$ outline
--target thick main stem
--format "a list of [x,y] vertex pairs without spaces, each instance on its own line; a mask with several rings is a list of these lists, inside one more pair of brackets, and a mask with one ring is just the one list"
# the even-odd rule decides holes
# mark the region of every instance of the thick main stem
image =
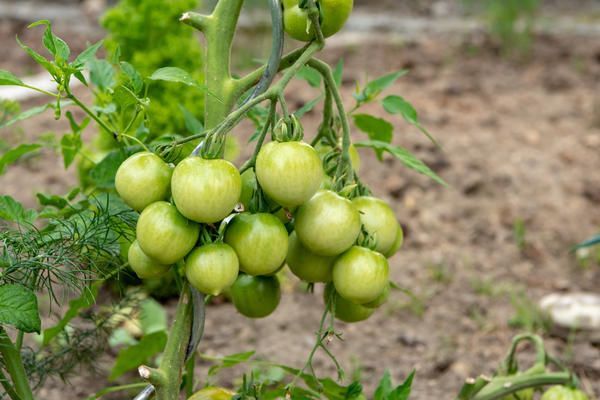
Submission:
[[13,382],[14,390],[19,397],[12,399],[16,400],[34,400],[34,397],[28,382],[26,373],[19,353],[2,326],[0,326],[0,353],[4,360],[5,367]]

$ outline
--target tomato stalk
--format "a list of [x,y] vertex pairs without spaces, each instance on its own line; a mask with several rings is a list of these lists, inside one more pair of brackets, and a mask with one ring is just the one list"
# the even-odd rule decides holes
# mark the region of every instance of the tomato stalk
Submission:
[[275,122],[276,110],[276,106],[277,102],[271,99],[268,116],[256,144],[252,157],[243,164],[240,169],[240,174],[241,174],[248,169],[255,167],[256,159],[268,132],[270,128]]
[[10,395],[12,393],[11,398],[15,400],[34,400],[33,394],[28,382],[27,376],[19,352],[2,326],[0,326],[0,353],[4,360],[5,367],[12,380],[14,387],[11,387],[7,380],[2,377],[2,384]]

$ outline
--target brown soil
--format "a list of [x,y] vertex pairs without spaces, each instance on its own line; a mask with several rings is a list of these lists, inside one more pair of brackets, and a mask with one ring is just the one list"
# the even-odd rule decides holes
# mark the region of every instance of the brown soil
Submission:
[[[415,106],[423,124],[445,147],[441,152],[401,117],[385,115],[378,103],[364,108],[395,123],[395,143],[402,145],[429,164],[451,187],[444,187],[387,157],[381,165],[369,151],[361,150],[361,176],[374,192],[393,206],[407,236],[403,248],[390,260],[391,279],[414,294],[413,298],[397,291],[366,323],[336,324],[345,341],[334,341],[330,346],[348,373],[360,374],[370,397],[386,367],[398,383],[416,368],[412,399],[453,399],[465,378],[493,372],[519,328],[510,327],[507,320],[517,314],[510,297],[518,293],[533,302],[553,291],[597,291],[600,275],[597,264],[583,269],[568,249],[596,232],[600,223],[600,123],[598,89],[600,74],[600,47],[596,38],[538,37],[529,59],[516,62],[498,56],[494,48],[475,38],[431,37],[408,43],[367,43],[327,49],[321,57],[335,63],[342,56],[346,67],[343,90],[347,106],[353,106],[354,81],[389,73],[405,68],[411,69],[388,92],[401,95]],[[299,367],[304,363],[314,342],[322,310],[321,287],[312,295],[301,292],[300,285],[291,284],[274,314],[259,321],[242,318],[228,302],[208,308],[205,334],[198,350],[203,353],[220,356],[255,349],[260,358]],[[61,194],[76,184],[75,173],[63,173],[60,158],[45,153],[37,158],[10,167],[0,180],[1,194],[11,194],[33,207],[32,194],[38,190]],[[542,331],[550,351],[576,369],[587,392],[600,397],[600,350],[577,334],[572,343]],[[39,399],[82,398],[107,385],[106,372],[96,376],[84,371],[67,386],[57,380],[39,392]],[[48,130],[62,132],[68,127],[47,115],[21,124],[29,138]],[[289,107],[296,108],[316,95],[301,82],[293,84],[288,91]],[[336,377],[331,363],[321,354],[315,358],[318,375]],[[520,250],[512,230],[519,220],[525,226],[525,246]],[[317,111],[304,117],[305,131],[313,133],[319,122]],[[229,387],[242,370],[224,371],[219,382]],[[210,364],[200,361],[196,377],[203,379]],[[110,369],[114,354],[106,354],[102,363]],[[361,132],[353,132],[355,140],[365,139]]]

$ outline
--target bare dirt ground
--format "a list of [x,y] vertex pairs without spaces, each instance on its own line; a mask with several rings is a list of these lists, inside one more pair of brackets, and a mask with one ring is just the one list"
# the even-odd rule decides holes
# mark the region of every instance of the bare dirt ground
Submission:
[[[369,397],[386,367],[398,383],[416,368],[412,399],[453,399],[466,377],[492,373],[520,328],[512,328],[507,321],[517,314],[510,297],[518,293],[534,302],[552,291],[598,291],[600,272],[596,264],[583,269],[568,250],[573,245],[597,232],[600,221],[600,102],[600,45],[597,38],[537,36],[529,59],[517,61],[502,58],[488,42],[477,36],[455,37],[425,37],[409,42],[393,40],[327,48],[321,57],[334,63],[342,56],[346,65],[343,92],[347,107],[352,105],[354,81],[407,68],[411,69],[388,92],[402,95],[416,107],[423,125],[444,145],[442,152],[399,116],[384,116],[395,124],[395,143],[404,146],[431,166],[452,187],[446,188],[388,158],[380,165],[372,154],[361,149],[361,176],[374,192],[392,205],[406,233],[405,246],[390,260],[391,279],[414,293],[414,298],[397,291],[367,322],[337,325],[345,340],[330,345],[349,375],[361,374]],[[270,317],[255,321],[240,316],[228,302],[208,308],[205,334],[198,350],[209,355],[224,355],[256,349],[259,358],[301,367],[311,350],[322,309],[321,288],[313,295],[303,293],[298,285],[290,285],[278,309]],[[74,172],[63,173],[60,158],[46,153],[11,167],[0,179],[1,194],[11,194],[33,207],[33,191],[65,192],[77,181]],[[550,351],[576,370],[591,398],[600,396],[600,349],[577,333],[570,341],[542,332]],[[84,370],[66,386],[60,381],[50,383],[37,394],[44,399],[84,398],[106,385],[106,374],[94,375]],[[54,122],[50,114],[21,124],[28,138],[45,131],[67,129],[63,122]],[[288,89],[289,107],[297,108],[316,95],[300,81]],[[323,357],[317,356],[317,374],[334,377],[333,365]],[[520,249],[512,229],[521,220],[525,229],[525,246]],[[222,373],[220,383],[230,387],[242,369]],[[319,124],[317,111],[302,119],[308,133]],[[198,361],[197,377],[203,378],[210,363]],[[379,105],[371,104],[367,109],[384,117]],[[108,369],[116,352],[102,358]],[[2,60],[0,68],[21,64]],[[365,139],[360,132],[354,131],[354,140]]]

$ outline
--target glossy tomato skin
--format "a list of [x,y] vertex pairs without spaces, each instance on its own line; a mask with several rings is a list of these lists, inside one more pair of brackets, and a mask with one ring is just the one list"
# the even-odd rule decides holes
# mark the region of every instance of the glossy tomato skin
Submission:
[[241,273],[231,287],[231,295],[235,308],[243,315],[250,318],[260,318],[265,317],[270,314],[277,308],[281,296],[279,279],[275,276],[253,276]]
[[291,141],[293,142],[270,142],[262,147],[257,157],[255,169],[257,179],[266,194],[277,203],[285,207],[292,207],[297,206],[309,200],[320,187],[323,175],[322,163],[316,151],[307,143]]
[[235,397],[236,392],[225,388],[219,387],[207,387],[195,393],[190,397],[186,400],[231,400],[234,395]]
[[333,273],[333,282],[338,293],[347,300],[357,304],[363,304],[373,301],[383,292],[388,281],[389,273],[389,266],[385,257],[379,253],[363,247],[353,246],[338,258],[334,264]]
[[215,296],[220,294],[224,290],[230,287],[236,279],[239,271],[239,262],[236,254],[232,247],[224,243],[211,243],[196,248],[189,253],[185,261],[185,270],[186,276],[191,285],[203,293]]
[[336,256],[321,256],[313,253],[306,249],[298,239],[295,231],[289,235],[289,247],[286,262],[290,269],[298,278],[307,282],[328,282],[332,280],[333,264],[335,260]]
[[354,244],[360,232],[360,216],[357,209],[350,200],[346,199],[331,191],[325,190],[317,193],[307,202],[298,208],[295,218],[295,228],[298,238],[306,248],[317,255],[332,256],[340,254],[348,249]]
[[152,204],[146,207],[139,217],[136,229],[137,240],[142,250],[151,258],[163,264],[172,264],[181,259],[194,247],[199,235],[199,228],[198,224],[183,217],[173,205],[167,202],[159,201]]
[[588,400],[588,398],[582,391],[575,389],[570,388],[566,386],[557,385],[553,386],[543,393],[541,400]]
[[384,255],[387,259],[393,256],[403,244],[403,232],[402,228],[400,224],[398,224],[398,230],[396,236],[396,237],[392,246]]
[[286,228],[278,218],[271,214],[265,213],[243,213],[235,216],[228,224],[224,241],[234,249],[240,261],[240,270],[251,275],[267,275],[277,270],[283,263],[288,251],[288,236]]
[[399,227],[397,220],[391,207],[382,200],[378,198],[370,196],[361,196],[352,200],[360,215],[361,222],[369,233],[376,241],[376,251],[385,254],[390,251],[396,239]]
[[133,155],[126,159],[120,166],[117,171],[115,178],[115,187],[119,195],[130,207],[139,212],[141,212],[145,207],[154,202],[167,199],[169,195],[169,191],[172,172],[172,168],[159,157],[153,153],[149,152],[141,152]]
[[140,279],[152,279],[159,278],[167,274],[171,267],[171,265],[164,265],[152,259],[145,254],[139,245],[138,241],[134,240],[129,247],[128,252],[128,260],[129,264],[133,270]]
[[240,198],[242,184],[239,172],[235,166],[228,161],[220,159],[207,160],[196,156],[191,156],[180,162],[175,168],[171,182],[171,186],[173,199],[179,211],[187,218],[200,223],[213,223],[221,220],[230,214]]
[[[370,308],[357,304],[351,302],[345,299],[337,293],[335,300],[335,317],[340,320],[349,323],[362,321],[368,319],[374,312],[375,308]],[[329,307],[329,300],[334,287],[332,283],[328,283],[325,288],[324,293],[324,302],[327,307]]]
[[[342,28],[349,16],[352,10],[353,4],[353,0],[320,0],[322,15],[321,29],[324,37],[328,37],[336,33]],[[311,41],[317,36],[311,26],[307,33],[307,25],[309,18],[306,10],[298,8],[298,0],[283,0],[284,10],[284,28],[287,34],[293,38],[300,41]]]
[[362,304],[364,307],[373,308],[377,308],[386,303],[389,297],[391,289],[389,282],[388,282],[385,287],[382,293],[374,300],[373,301]]

